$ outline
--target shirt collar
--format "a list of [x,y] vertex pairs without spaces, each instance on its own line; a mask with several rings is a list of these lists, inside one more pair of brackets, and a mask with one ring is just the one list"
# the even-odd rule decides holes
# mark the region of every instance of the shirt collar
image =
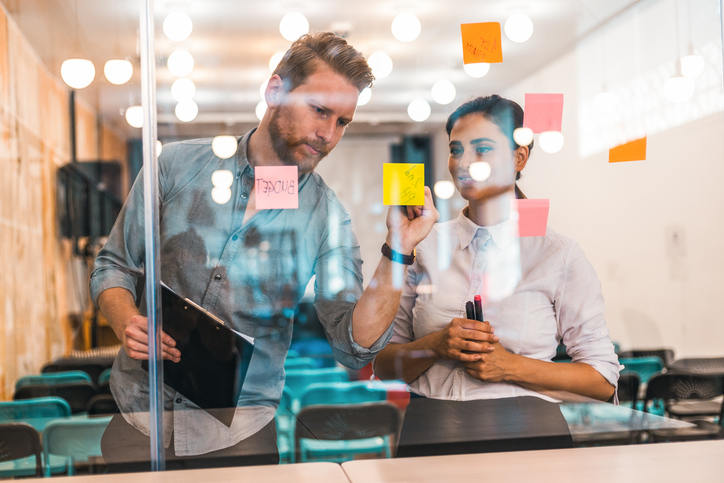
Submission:
[[457,221],[458,236],[460,241],[460,249],[466,249],[473,241],[478,236],[484,243],[489,236],[498,248],[502,248],[508,245],[517,235],[517,228],[510,218],[498,224],[484,227],[479,226],[466,216],[467,206],[459,214]]

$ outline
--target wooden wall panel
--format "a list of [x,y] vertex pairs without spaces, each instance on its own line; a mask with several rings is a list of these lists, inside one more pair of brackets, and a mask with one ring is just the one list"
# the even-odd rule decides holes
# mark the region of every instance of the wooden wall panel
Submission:
[[99,145],[97,116],[93,109],[83,101],[76,97],[75,109],[76,117],[76,153],[78,161],[94,161],[99,159],[98,145]]
[[120,161],[122,168],[121,178],[122,188],[121,190],[124,195],[128,194],[130,188],[129,183],[128,164],[124,161],[128,159],[127,144],[126,139],[110,126],[105,123],[101,125],[100,141],[101,151],[101,159],[107,161]]
[[[70,159],[70,151],[69,96],[69,92],[58,80],[51,76],[43,66],[38,66],[40,123],[40,132],[43,143],[53,150],[63,154],[66,159]],[[57,122],[63,119],[67,120],[64,122]]]
[[11,95],[10,103],[11,111],[16,114],[19,121],[27,126],[36,134],[40,134],[40,114],[38,102],[38,68],[39,62],[37,57],[15,24],[10,21],[8,29],[9,64],[11,83],[10,91]]
[[0,109],[4,109],[8,105],[9,93],[9,84],[8,45],[8,26],[7,17],[4,11],[0,7]]

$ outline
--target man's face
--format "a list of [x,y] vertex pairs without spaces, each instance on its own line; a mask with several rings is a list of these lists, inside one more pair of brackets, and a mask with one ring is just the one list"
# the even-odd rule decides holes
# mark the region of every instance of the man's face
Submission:
[[338,143],[355,113],[359,91],[342,76],[336,73],[326,66],[321,65],[316,72],[308,77],[305,83],[287,93],[280,93],[280,102],[274,109],[270,119],[269,128],[275,153],[285,165],[298,165],[300,172],[312,172],[318,164]]

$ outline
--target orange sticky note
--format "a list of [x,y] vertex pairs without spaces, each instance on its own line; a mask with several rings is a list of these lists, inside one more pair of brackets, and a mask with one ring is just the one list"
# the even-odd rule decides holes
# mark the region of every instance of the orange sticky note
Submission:
[[645,137],[613,148],[609,150],[609,163],[646,160],[646,155],[647,137]]
[[259,166],[254,169],[255,177],[255,201],[257,209],[298,209],[298,166]]
[[531,128],[534,133],[540,133],[548,131],[554,131],[561,132],[562,124],[563,104],[564,98],[563,94],[527,94],[525,96],[524,116],[523,127]]
[[499,22],[485,22],[477,23],[461,24],[463,55],[464,64],[477,63],[498,63],[503,62],[501,43],[501,28]]
[[545,236],[549,211],[549,199],[514,199],[517,208],[519,229],[519,236],[524,237]]
[[385,163],[383,166],[383,204],[389,206],[389,205],[410,206],[420,206],[425,204],[424,185],[424,164],[402,163]]

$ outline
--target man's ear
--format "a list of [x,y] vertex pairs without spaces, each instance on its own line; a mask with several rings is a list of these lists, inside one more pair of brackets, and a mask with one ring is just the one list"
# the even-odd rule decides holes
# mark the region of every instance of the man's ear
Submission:
[[267,106],[271,108],[278,107],[283,102],[284,92],[284,82],[279,75],[273,75],[268,81],[264,95]]
[[515,159],[515,166],[517,173],[523,170],[528,162],[530,150],[529,150],[528,146],[519,146],[515,151],[514,155]]

